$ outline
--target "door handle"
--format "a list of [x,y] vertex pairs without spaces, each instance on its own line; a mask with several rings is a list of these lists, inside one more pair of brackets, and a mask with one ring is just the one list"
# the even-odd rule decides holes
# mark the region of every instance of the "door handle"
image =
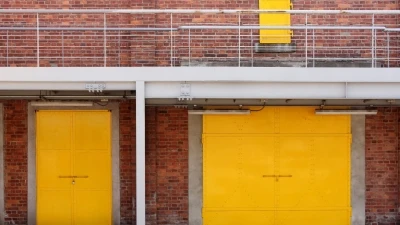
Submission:
[[291,175],[263,175],[263,178],[267,178],[270,177],[275,178],[275,179],[278,183],[279,179],[280,178],[290,178],[293,176]]
[[87,178],[90,176],[59,176],[59,178]]

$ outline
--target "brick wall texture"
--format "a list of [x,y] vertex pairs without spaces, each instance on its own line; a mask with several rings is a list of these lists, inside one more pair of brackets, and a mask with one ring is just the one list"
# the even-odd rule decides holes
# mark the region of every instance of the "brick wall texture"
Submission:
[[[162,224],[188,224],[188,117],[186,109],[177,109],[173,107],[147,107],[146,112],[146,192],[147,224],[153,225]],[[387,225],[400,224],[398,211],[399,205],[399,140],[400,110],[393,108],[380,108],[377,116],[367,116],[366,121],[366,215],[367,225]],[[27,224],[27,115],[27,101],[4,101],[4,143],[5,187],[5,215],[6,224]],[[120,153],[121,207],[121,224],[135,224],[135,101],[122,101],[120,105]]]
[[[188,224],[188,122],[187,111],[183,109],[176,109],[172,107],[151,107],[146,109],[146,138],[146,190],[147,224]],[[27,101],[5,101],[4,106],[4,137],[5,209],[5,224],[27,225],[27,185],[28,171],[27,146],[28,140],[27,135],[28,123]],[[121,224],[135,224],[135,172],[135,101],[122,101],[120,105],[120,162]]]
[[5,169],[4,178],[5,196],[4,200],[5,204],[5,220],[6,224],[27,224],[27,167],[28,163],[27,158],[28,153],[27,152],[27,130],[28,126],[27,121],[27,101],[8,101],[4,103],[4,171]]
[[[40,14],[39,19],[40,27],[98,27],[100,31],[41,31],[39,39],[39,52],[37,48],[37,35],[35,30],[28,31],[0,30],[0,66],[36,66],[38,54],[40,66],[152,66],[186,65],[189,57],[193,60],[210,62],[235,60],[239,55],[237,30],[192,30],[190,42],[188,29],[173,32],[159,31],[146,32],[130,31],[108,31],[106,39],[106,51],[104,51],[104,18],[108,27],[148,27],[167,28],[185,25],[203,25],[212,24],[227,25],[238,24],[239,19],[237,15],[227,14],[212,15],[198,14],[176,14],[171,17],[169,14],[108,14],[105,19],[103,14]],[[307,46],[307,57],[324,58],[363,58],[368,60],[372,57],[371,44],[372,32],[368,30],[308,30],[307,44],[304,30],[294,30],[293,43],[297,44],[297,51],[293,53],[262,53],[252,54],[251,47],[258,42],[258,30],[245,30],[241,31],[241,57],[244,64],[256,59],[275,60],[279,57],[295,61],[304,60]],[[0,1],[0,8],[5,9],[25,8],[58,9],[173,9],[191,8],[196,9],[258,9],[258,0],[226,0],[204,1],[162,0],[134,1],[126,0],[98,1],[92,0],[16,1]],[[396,15],[375,15],[373,20],[372,15],[350,15],[346,14],[332,15],[310,15],[298,15],[292,15],[292,25],[314,25],[371,26],[373,22],[376,26],[397,27],[400,18]],[[398,1],[355,1],[337,0],[333,1],[293,0],[293,9],[337,9],[388,10],[399,9]],[[399,33],[390,33],[389,38],[384,31],[376,31],[376,57],[382,58],[379,62],[386,66],[388,54],[392,59],[389,65],[398,65],[399,52],[395,50],[399,42]],[[37,24],[36,14],[0,14],[0,26],[8,27],[12,26],[35,28]],[[241,25],[259,25],[258,14],[246,14],[241,16]],[[391,50],[387,50],[388,37]]]
[[[190,57],[209,61],[238,56],[238,31],[227,31],[195,30],[190,34],[202,36],[199,38],[193,37],[189,43],[187,30],[171,33],[163,31],[152,32],[108,31],[106,53],[104,54],[104,31],[41,31],[39,40],[40,49],[37,53],[36,31],[28,31],[0,30],[0,66],[36,66],[38,52],[41,66],[157,66],[182,65],[189,56],[188,48],[191,47]],[[148,107],[146,111],[146,190],[147,224],[188,224],[188,123],[186,110],[169,107]],[[378,116],[368,116],[366,120],[366,205],[367,225],[382,225],[399,224],[399,130],[399,110],[387,108],[380,110]],[[5,219],[7,224],[27,224],[27,101],[4,101],[4,107]],[[211,8],[228,9],[258,9],[258,0],[215,0],[211,1],[157,0],[59,0],[43,1],[21,0],[0,1],[0,9],[38,8],[43,9],[143,9]],[[122,101],[120,107],[121,224],[135,224],[135,101]],[[369,49],[360,49],[371,45],[370,31],[325,31],[315,31],[317,37],[314,44],[322,49],[314,51],[315,57],[372,57]],[[293,9],[399,9],[399,1],[353,1],[337,0],[333,1],[293,0]],[[152,27],[167,28],[171,27],[171,16],[166,14],[146,15],[115,14],[106,16],[107,27]],[[41,27],[87,26],[104,28],[104,16],[100,14],[83,14],[79,15],[65,14],[42,14],[39,18]],[[236,24],[239,20],[238,15],[219,15],[181,14],[172,16],[172,26],[192,24]],[[372,17],[363,15],[309,15],[308,24],[331,25],[371,25]],[[0,26],[36,27],[37,15],[9,14],[0,14]],[[299,51],[289,54],[255,54],[255,58],[304,57],[305,33],[299,30],[294,33],[293,41],[297,44]],[[376,15],[374,24],[395,27],[399,24],[399,16],[389,15]],[[241,33],[248,36],[241,40],[242,45],[252,46],[257,40],[258,31],[245,30]],[[383,47],[377,50],[377,57],[386,57],[386,35],[385,38],[378,38],[377,45]],[[258,15],[242,15],[241,23],[245,25],[258,23]],[[292,24],[305,25],[305,16],[293,15]],[[244,47],[240,52],[244,61],[253,54]],[[398,35],[392,35],[390,39],[391,47],[398,46]],[[391,57],[398,57],[400,53],[396,51],[389,52]],[[353,38],[359,34],[363,38]],[[378,37],[384,36],[379,31]],[[309,38],[308,45],[313,41]]]
[[381,108],[377,116],[367,116],[366,119],[366,203],[366,217],[367,225],[385,225],[400,224],[399,217],[399,162],[399,126],[400,122],[399,119],[400,111],[396,108]]
[[[153,225],[160,224],[188,224],[188,124],[187,111],[182,109],[176,109],[172,107],[150,107],[146,109],[146,206],[147,214],[146,216],[147,224]],[[135,172],[135,105],[134,101],[126,101],[121,103],[120,108],[120,152],[121,194],[121,224],[135,224]]]

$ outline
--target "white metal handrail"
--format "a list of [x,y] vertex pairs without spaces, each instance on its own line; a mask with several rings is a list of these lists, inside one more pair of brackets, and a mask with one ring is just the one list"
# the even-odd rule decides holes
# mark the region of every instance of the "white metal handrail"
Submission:
[[0,27],[0,30],[10,31],[17,30],[27,30],[27,31],[31,30],[35,31],[38,29],[44,31],[105,31],[103,30],[112,31],[141,31],[145,32],[150,31],[176,31],[179,29],[177,28],[155,28],[157,27],[150,28],[146,28],[136,27],[132,28],[118,27],[115,28],[111,27],[105,27],[107,28],[99,27],[37,27]]
[[241,26],[181,26],[177,29],[210,29],[223,30],[227,29],[234,30],[240,30],[238,29],[245,30],[251,29],[254,30],[282,30],[286,29],[297,30],[314,29],[333,30],[384,30],[387,28],[383,26],[247,26],[243,25]]
[[237,9],[99,9],[40,9],[0,9],[0,13],[9,13],[16,14],[14,13],[31,14],[161,14],[172,14],[237,14],[241,14],[254,13],[258,14],[263,13],[276,13],[280,14],[284,13],[289,14],[369,14],[398,15],[400,14],[400,10],[288,10],[284,9],[266,10]]
[[180,26],[176,28],[161,28],[151,27],[145,28],[137,27],[133,28],[115,27],[105,27],[107,28],[99,27],[38,27],[0,27],[0,30],[6,30],[10,31],[15,30],[32,30],[36,31],[38,29],[44,31],[105,31],[103,30],[112,31],[170,31],[203,29],[224,30],[228,29],[233,30],[250,30],[280,30],[284,29],[301,30],[307,29],[324,30],[375,30],[396,31],[400,31],[400,29],[388,28],[381,26],[234,26]]
[[[73,65],[100,66],[124,66],[137,63],[143,65],[166,66],[183,66],[187,60],[189,66],[207,63],[230,66],[234,64],[238,66],[259,66],[261,62],[286,61],[302,61],[302,66],[316,66],[315,61],[358,61],[363,63],[370,61],[371,67],[384,66],[400,66],[399,44],[396,40],[399,24],[378,19],[383,15],[392,18],[400,14],[400,10],[291,10],[193,9],[76,9],[69,10],[56,9],[0,9],[0,16],[13,17],[8,14],[30,14],[28,21],[23,17],[11,20],[0,20],[0,66],[33,65],[33,58],[37,66],[69,66]],[[260,44],[262,30],[293,30],[291,40],[296,46],[295,52],[289,52],[283,55],[256,53],[261,47],[268,52],[273,47]],[[264,13],[295,14],[302,16],[294,20],[295,24],[288,26],[278,25],[271,26],[259,25],[256,15]],[[166,14],[161,19],[156,17],[137,25],[130,21],[129,17],[119,20],[108,14],[148,14]],[[67,18],[66,24],[62,18],[55,20],[45,17],[48,14],[93,14],[95,18],[90,25],[81,19]],[[344,20],[338,24],[324,21],[312,16],[325,14],[336,15],[335,18],[364,18],[359,22],[355,19]],[[216,14],[200,20],[179,20],[180,14],[186,18],[203,14]],[[223,22],[213,21],[219,16],[226,18]],[[371,21],[365,20],[365,14]],[[271,38],[278,37],[270,34]]]

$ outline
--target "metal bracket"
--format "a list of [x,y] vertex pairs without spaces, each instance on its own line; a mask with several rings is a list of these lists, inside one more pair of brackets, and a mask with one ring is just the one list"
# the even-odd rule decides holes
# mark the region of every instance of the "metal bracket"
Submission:
[[102,84],[92,83],[90,84],[85,84],[85,89],[86,89],[90,92],[101,92],[106,88],[106,84]]
[[179,101],[186,100],[190,100],[190,102],[193,98],[191,96],[191,84],[183,83],[180,88],[181,89],[180,92],[180,96],[178,98]]

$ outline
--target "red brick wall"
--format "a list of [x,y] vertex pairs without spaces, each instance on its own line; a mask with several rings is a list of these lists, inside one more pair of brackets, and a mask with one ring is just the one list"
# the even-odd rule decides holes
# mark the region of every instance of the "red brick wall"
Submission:
[[[107,39],[107,66],[167,66],[171,64],[178,65],[189,56],[189,48],[188,31],[180,31],[173,34],[173,47],[171,56],[171,37],[169,32],[157,32],[109,31]],[[103,32],[64,32],[64,44],[61,40],[61,31],[41,32],[40,43],[41,66],[49,66],[54,63],[60,66],[104,66]],[[124,0],[103,1],[87,0],[53,1],[49,3],[45,1],[34,2],[25,0],[0,2],[0,8],[60,8],[67,9],[98,8],[171,9],[182,8],[209,9],[213,8],[226,9],[258,9],[258,0],[243,0],[189,1],[163,0],[134,1]],[[361,31],[334,31],[320,30],[315,32],[316,37],[315,45],[319,47],[314,53],[316,57],[370,58],[371,32],[367,30]],[[193,30],[192,35],[202,35],[202,37],[192,37],[191,44],[191,57],[204,61],[215,61],[230,57],[238,57],[238,32],[233,30],[227,31]],[[9,31],[9,57],[16,57],[8,60],[0,59],[0,66],[36,66],[36,31]],[[293,0],[294,9],[398,9],[399,5],[395,2],[377,1],[346,1],[342,0],[318,2]],[[148,27],[171,28],[170,15],[166,14],[131,15],[127,14],[107,16],[107,27]],[[90,26],[103,27],[103,15],[40,15],[41,26]],[[308,24],[331,25],[371,25],[372,20],[371,16],[359,15],[341,15],[308,15]],[[198,15],[181,14],[173,16],[173,27],[191,24],[238,24],[238,17],[234,15]],[[297,52],[290,54],[254,54],[254,58],[261,58],[292,57],[292,60],[298,61],[305,57],[305,33],[301,30],[295,30],[293,40],[297,47]],[[0,26],[6,26],[15,25],[36,27],[36,15],[0,15]],[[248,35],[241,40],[243,62],[249,62],[252,55],[250,49],[258,40],[258,31],[243,30],[241,35]],[[375,25],[384,25],[390,27],[396,27],[398,23],[398,16],[392,15],[375,15]],[[377,57],[387,58],[386,43],[386,34],[378,31],[377,46],[378,44]],[[7,31],[0,31],[0,57],[6,57]],[[258,15],[242,15],[242,25],[258,24]],[[304,15],[292,15],[292,25],[305,25]],[[308,40],[308,57],[312,56],[312,33],[310,30]],[[394,48],[398,43],[398,34],[392,32],[390,40]],[[396,50],[391,50],[391,57],[399,56]]]
[[367,116],[366,119],[366,217],[367,225],[386,225],[399,224],[398,210],[399,206],[399,164],[398,160],[399,154],[399,148],[398,144],[399,138],[399,109],[381,108],[377,116]]
[[172,107],[159,107],[157,110],[157,123],[156,127],[157,139],[156,145],[157,151],[157,211],[157,224],[174,224],[183,225],[188,223],[188,114],[186,109],[176,109]]
[[134,112],[135,112],[135,101],[124,101],[120,103],[120,162],[120,185],[121,205],[120,203],[121,211],[121,224],[133,224],[134,219],[135,201],[134,195],[135,191],[135,142],[135,122],[136,120]]
[[[188,119],[186,110],[169,107],[148,107],[146,111],[146,142],[147,146],[146,155],[146,192],[147,218],[148,224],[188,224]],[[397,224],[399,219],[398,215],[399,199],[399,149],[398,145],[399,137],[399,122],[400,110],[393,108],[380,108],[377,116],[367,116],[366,121],[366,215],[367,224],[373,225],[378,224],[382,225]],[[27,101],[4,101],[4,133],[5,141],[4,145],[5,179],[5,211],[7,224],[27,224]],[[120,155],[121,193],[121,224],[134,224],[135,217],[135,101],[123,101],[120,106]]]
[[[169,107],[151,107],[146,109],[146,196],[147,218],[148,224],[187,224],[188,218],[188,119],[186,110]],[[5,210],[7,224],[27,224],[27,115],[27,101],[5,101],[4,106],[4,158],[5,166]],[[120,144],[121,220],[121,224],[135,224],[135,192],[136,187],[135,180],[135,123],[135,101],[121,101],[120,106]]]
[[158,135],[157,131],[158,119],[158,107],[148,107],[146,110],[146,166],[146,219],[147,225],[157,225],[157,199],[158,195],[157,191],[158,187],[158,152],[157,148],[158,144]]
[[[172,107],[148,107],[146,110],[146,219],[148,225],[167,224],[188,224],[188,115],[186,110],[182,109],[176,109]],[[135,107],[134,102],[122,102],[120,107],[121,157],[121,220],[122,224],[134,224],[136,219],[135,214],[135,202],[131,199],[136,199],[135,168]],[[125,143],[123,149],[121,143]]]
[[4,182],[5,188],[5,220],[6,224],[27,224],[27,154],[27,101],[6,101],[4,104],[4,168],[5,172],[4,176],[5,180]]

